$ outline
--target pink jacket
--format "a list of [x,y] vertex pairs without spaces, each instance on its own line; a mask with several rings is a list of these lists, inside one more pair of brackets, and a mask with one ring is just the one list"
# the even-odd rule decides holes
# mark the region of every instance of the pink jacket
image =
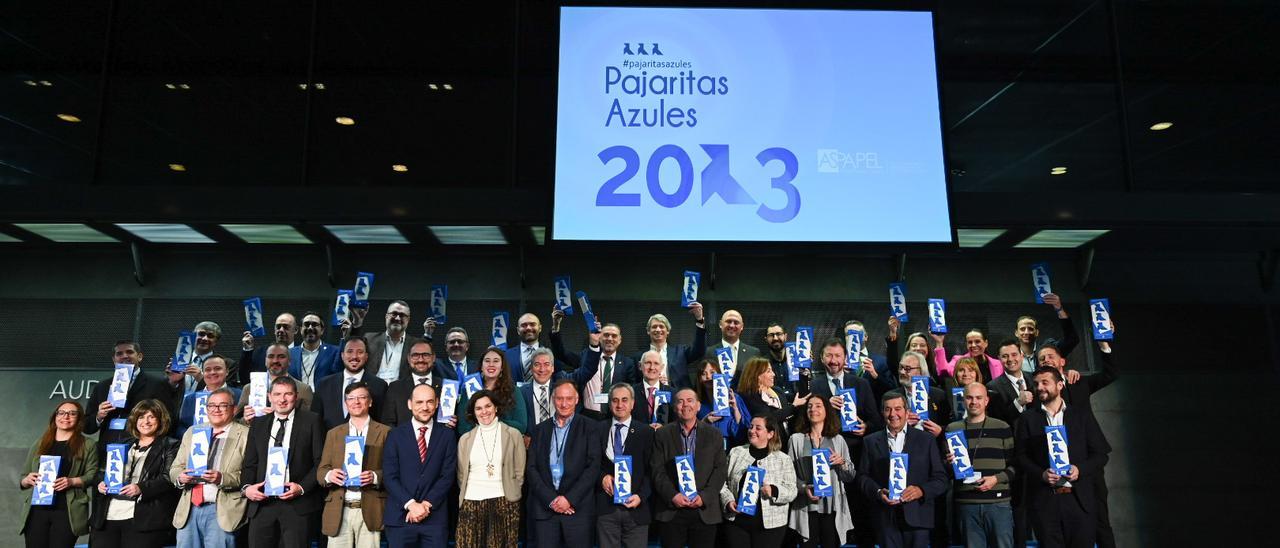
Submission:
[[[963,358],[969,356],[968,352],[954,356],[948,361],[945,356],[945,349],[941,347],[933,349],[934,355],[934,362],[936,369],[936,373],[938,377],[949,376],[954,376],[954,371],[957,361]],[[1001,363],[995,358],[983,355],[987,360],[990,370],[990,376],[988,380],[992,380],[1004,374],[1004,370]]]

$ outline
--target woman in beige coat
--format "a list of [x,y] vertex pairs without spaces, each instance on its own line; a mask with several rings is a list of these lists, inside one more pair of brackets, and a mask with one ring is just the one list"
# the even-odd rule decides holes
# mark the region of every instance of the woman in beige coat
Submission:
[[479,390],[467,400],[466,418],[477,426],[463,435],[458,442],[457,464],[460,501],[456,546],[460,548],[499,546],[515,546],[520,525],[520,500],[527,454],[521,433],[516,429],[501,422],[498,417],[505,411],[497,407],[493,393],[487,390]]

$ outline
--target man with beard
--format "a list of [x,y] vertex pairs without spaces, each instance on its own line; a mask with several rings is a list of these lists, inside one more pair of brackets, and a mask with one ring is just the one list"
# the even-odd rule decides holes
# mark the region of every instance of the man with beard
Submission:
[[[156,399],[166,404],[172,416],[177,416],[177,405],[183,396],[180,384],[176,386],[156,375],[148,374],[141,369],[143,354],[138,343],[131,340],[120,340],[113,346],[113,364],[133,364],[133,378],[126,394],[125,407],[115,408],[108,400],[108,391],[112,383],[111,375],[94,385],[86,409],[83,428],[83,434],[91,435],[100,431],[98,448],[101,454],[105,454],[105,446],[110,443],[116,443],[129,436],[126,429],[127,421],[134,407],[138,402],[148,399]],[[170,434],[161,431],[160,435]]]
[[[406,335],[406,329],[411,321],[409,305],[404,301],[396,300],[389,305],[385,317],[386,331],[366,338],[367,343],[368,370],[374,375],[388,384],[407,374],[409,370],[409,349],[418,339]],[[355,320],[349,333],[353,336],[360,335],[364,314],[357,309],[353,309]],[[345,341],[352,340],[348,336]]]
[[[517,324],[517,331],[520,338],[520,343],[506,349],[506,358],[515,382],[530,382],[532,378],[531,362],[534,352],[541,348],[539,340],[542,329],[541,321],[535,314],[525,313],[519,317]],[[576,367],[580,364],[576,363],[572,365]]]
[[791,401],[797,393],[807,393],[812,379],[812,373],[810,368],[799,369],[799,380],[792,382],[787,380],[789,375],[785,347],[788,335],[785,329],[778,322],[770,322],[766,328],[765,337],[768,358],[775,377],[780,399],[784,401]]
[[[1027,495],[1028,512],[1041,546],[1053,547],[1064,546],[1087,548],[1094,546],[1097,521],[1095,514],[1100,510],[1095,489],[1095,478],[1102,474],[1111,448],[1092,413],[1086,408],[1075,403],[1068,404],[1062,397],[1065,382],[1061,372],[1054,367],[1043,366],[1036,370],[1033,378],[1038,404],[1029,407],[1015,426],[1015,458],[1020,474],[1026,474],[1028,482]],[[1048,426],[1065,426],[1066,432],[1065,441],[1069,471],[1065,474],[1056,473],[1050,463]]]
[[[251,331],[244,331],[242,338],[242,352],[237,373],[232,379],[239,384],[247,384],[250,372],[261,372],[266,371],[265,362],[266,347],[255,348],[255,339]],[[287,312],[279,314],[274,322],[273,335],[273,342],[291,347],[298,330],[296,319],[292,314]]]
[[444,379],[458,380],[449,367],[437,367],[441,362],[436,361],[430,343],[423,341],[417,341],[410,348],[410,374],[390,384],[387,389],[385,402],[381,402],[381,422],[392,428],[411,419],[412,415],[408,405],[413,388],[421,384],[431,385],[438,394]]
[[343,372],[326,377],[319,382],[311,408],[313,412],[320,416],[326,431],[346,422],[349,416],[345,403],[345,390],[347,386],[360,382],[366,385],[371,396],[369,416],[377,416],[385,402],[387,389],[387,384],[366,367],[369,357],[366,350],[369,346],[362,337],[352,336],[347,338],[343,347],[342,359],[344,366]]
[[324,341],[325,329],[325,320],[317,313],[308,311],[303,317],[301,326],[302,344],[290,348],[290,375],[314,389],[321,379],[341,370],[342,366],[340,347]]
[[[312,404],[313,396],[313,390],[309,387],[290,375],[290,356],[289,349],[284,344],[273,344],[267,347],[266,358],[266,363],[268,375],[267,386],[270,387],[273,381],[281,377],[288,377],[294,379],[296,386],[295,398],[298,408],[310,410]],[[238,405],[243,411],[243,419],[246,423],[250,423],[259,411],[264,415],[268,415],[274,412],[268,399],[268,407],[261,410],[257,410],[248,405],[252,388],[247,382],[241,393]]]

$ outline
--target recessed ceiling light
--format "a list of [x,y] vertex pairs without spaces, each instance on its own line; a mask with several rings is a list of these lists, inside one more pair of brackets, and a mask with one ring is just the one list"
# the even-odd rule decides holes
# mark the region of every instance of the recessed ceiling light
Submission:
[[25,85],[32,86],[37,86],[39,85],[36,81],[32,80],[26,80],[23,82]]
[[1100,230],[1042,230],[1014,246],[1016,248],[1076,248],[1109,232],[1109,230],[1102,229]]
[[64,243],[97,243],[118,242],[118,240],[83,224],[49,223],[15,223],[18,227],[55,242]]
[[175,163],[171,163],[167,165],[169,169],[176,172],[184,172],[188,170],[184,164]]
[[157,223],[117,223],[116,226],[127,231],[144,240],[155,243],[216,243],[214,240],[185,224]]
[[1153,124],[1151,127],[1150,125],[1150,130],[1157,131],[1161,131],[1169,128],[1173,126],[1173,122],[1161,122]]
[[393,164],[392,167],[393,171],[398,172],[407,172],[408,170],[407,166],[402,164]]
[[51,82],[47,80],[40,80],[39,83],[42,86],[49,87],[53,86],[52,82]]
[[432,233],[445,245],[500,245],[508,243],[498,226],[428,226]]
[[298,88],[301,90],[305,90],[308,88],[308,84],[302,83],[303,84],[298,84]]
[[409,243],[400,231],[391,225],[324,225],[327,230],[344,243],[349,244],[405,244]]
[[191,88],[192,87],[188,84],[184,83],[178,85],[179,88],[183,90],[190,90]]
[[165,84],[164,85],[166,89],[172,90],[176,89],[176,85],[171,83],[167,83]]
[[446,84],[448,83],[442,85],[445,90],[453,90],[453,86],[450,84]]
[[978,248],[983,247],[1006,232],[1006,229],[957,229],[958,245],[963,248]]
[[78,123],[82,121],[79,117],[71,114],[60,113],[55,116],[60,119],[67,122],[74,123]]
[[251,224],[221,224],[222,227],[247,243],[254,244],[309,244],[313,242],[292,226],[288,225],[272,224],[261,225]]
[[355,120],[352,118],[344,116],[341,116],[334,119],[340,125],[344,125],[349,126],[355,124]]
[[438,90],[439,88],[440,87],[436,84],[433,83],[429,84],[428,83],[428,88],[432,90]]
[[319,82],[314,84],[316,90],[325,90],[325,84],[321,82]]
[[1053,167],[1051,170],[1051,175],[1062,175],[1067,173],[1067,167]]

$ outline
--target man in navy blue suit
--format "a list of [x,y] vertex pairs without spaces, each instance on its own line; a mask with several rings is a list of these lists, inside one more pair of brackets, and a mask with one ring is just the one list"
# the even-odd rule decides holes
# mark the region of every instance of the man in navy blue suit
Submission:
[[517,332],[520,338],[520,344],[509,347],[506,351],[506,356],[515,382],[529,382],[532,378],[532,373],[527,366],[532,358],[533,352],[540,348],[539,338],[542,331],[542,326],[538,317],[532,313],[524,313],[517,321]]
[[594,493],[600,479],[602,446],[596,438],[597,422],[575,413],[579,394],[570,379],[556,382],[552,395],[556,416],[534,427],[525,478],[529,485],[528,513],[535,521],[534,529],[538,546],[591,546],[591,531],[594,518]]
[[622,342],[621,331],[618,325],[610,323],[602,326],[598,335],[591,335],[592,345],[579,354],[564,350],[557,333],[553,333],[552,346],[554,351],[564,358],[564,362],[581,362],[581,369],[588,369],[596,372],[581,389],[581,397],[584,413],[597,420],[607,418],[608,388],[617,383],[634,383],[640,380],[637,367],[630,357],[623,356],[618,352]]
[[[700,303],[694,302],[689,304],[689,310],[695,321],[692,345],[674,345],[669,343],[669,337],[672,331],[672,323],[662,314],[653,314],[647,322],[647,331],[650,338],[650,344],[648,350],[657,352],[664,368],[661,374],[664,384],[668,384],[677,388],[692,387],[687,366],[703,357],[706,352],[706,331],[704,311]],[[632,359],[637,363],[641,362],[642,353]]]
[[438,400],[434,389],[427,383],[415,387],[408,405],[413,415],[411,420],[398,426],[388,434],[382,465],[388,495],[384,512],[384,525],[388,544],[393,547],[424,547],[445,546],[448,542],[447,525],[449,521],[447,497],[456,480],[456,440],[452,430],[434,423]]
[[[638,396],[630,385],[616,384],[610,390],[610,420],[602,422],[598,441],[603,444],[600,489],[596,490],[598,544],[602,548],[646,546],[652,511],[647,501],[651,492],[648,469],[654,429],[648,427],[642,418],[634,417],[632,412]],[[616,456],[631,456],[630,481],[630,495],[620,504],[614,503]]]
[[331,375],[319,381],[310,409],[320,416],[325,425],[326,431],[347,421],[348,415],[345,403],[345,387],[358,382],[363,382],[368,386],[371,398],[371,416],[378,416],[386,400],[387,384],[365,367],[368,360],[367,344],[363,336],[356,335],[348,337],[344,342],[342,358],[344,367],[341,373]]
[[409,348],[410,373],[387,386],[385,399],[381,404],[381,422],[392,428],[411,419],[411,412],[406,404],[411,400],[412,391],[415,386],[422,384],[429,384],[439,393],[444,380],[462,380],[455,377],[450,367],[437,360],[429,342],[418,340]]
[[[937,443],[930,434],[907,426],[908,405],[905,395],[899,392],[889,392],[882,399],[882,412],[887,429],[869,435],[865,440],[857,481],[861,492],[870,502],[877,544],[884,548],[913,547],[924,548],[928,546],[930,531],[934,524],[934,499],[944,494],[948,486],[948,474],[941,460]],[[890,477],[890,453],[907,453],[906,486],[900,498],[890,499],[888,488]]]
[[453,376],[446,377],[459,380],[479,371],[479,366],[475,361],[467,357],[469,350],[469,336],[464,328],[456,326],[449,329],[445,337],[445,355],[438,359],[435,368],[443,374],[447,375],[451,372]]

